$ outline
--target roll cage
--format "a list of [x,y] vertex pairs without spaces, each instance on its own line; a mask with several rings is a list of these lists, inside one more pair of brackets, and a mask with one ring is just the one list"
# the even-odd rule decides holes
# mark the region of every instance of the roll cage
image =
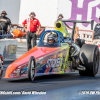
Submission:
[[[39,44],[42,44],[44,37],[46,34],[46,33],[51,32],[53,32],[57,34],[58,38],[58,47],[61,47],[61,43],[64,43],[64,39],[63,34],[59,31],[52,30],[48,30],[44,32],[43,32],[40,38],[40,40],[37,46],[39,46]],[[61,38],[62,38],[62,39],[61,40]],[[51,46],[52,46],[52,45],[51,44]]]

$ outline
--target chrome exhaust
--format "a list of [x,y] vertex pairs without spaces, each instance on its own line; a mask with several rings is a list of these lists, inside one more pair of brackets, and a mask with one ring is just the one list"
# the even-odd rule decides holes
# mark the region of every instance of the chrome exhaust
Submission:
[[84,66],[80,65],[76,68],[79,70],[81,70],[85,71],[86,69]]

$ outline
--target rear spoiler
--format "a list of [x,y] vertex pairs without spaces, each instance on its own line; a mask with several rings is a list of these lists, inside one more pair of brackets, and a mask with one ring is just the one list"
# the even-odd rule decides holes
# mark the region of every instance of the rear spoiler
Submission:
[[73,27],[71,39],[74,40],[73,38],[74,36],[76,25],[76,23],[90,23],[91,25],[91,30],[93,30],[93,28],[94,20],[89,21],[85,21],[75,20],[62,20],[62,22],[73,22]]

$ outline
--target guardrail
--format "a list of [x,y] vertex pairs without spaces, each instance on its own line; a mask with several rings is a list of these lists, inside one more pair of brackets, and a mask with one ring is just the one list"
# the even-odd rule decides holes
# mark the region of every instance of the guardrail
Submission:
[[[85,41],[85,43],[90,44],[92,44],[93,40],[93,31],[92,30],[88,30],[78,29],[78,27],[76,27],[74,39],[75,42],[75,39],[80,38],[80,39],[84,39]],[[56,28],[54,27],[48,27],[47,25],[46,30],[54,30]],[[71,34],[72,33],[72,29],[67,29],[69,34]]]
[[[84,39],[87,44],[92,44],[93,40],[93,31],[91,30],[87,30],[79,29],[77,26],[75,31],[74,42],[75,40],[75,39],[80,38],[80,39]],[[24,32],[25,32],[23,27],[21,26],[23,25],[17,24],[12,24],[12,29],[11,27],[10,33],[13,33],[14,28],[15,29],[19,29]],[[55,30],[55,27],[43,26],[42,27],[40,31],[40,34],[38,35],[41,35],[42,32],[48,30]],[[69,34],[73,33],[72,32],[72,29],[67,29]],[[19,39],[24,39],[22,38],[26,39],[26,37],[23,37]],[[41,36],[39,36],[39,37],[40,37]]]
[[75,32],[76,30],[75,35],[75,39],[80,38],[80,39],[84,39],[85,41],[85,43],[90,44],[94,43],[93,42],[93,35],[94,35],[92,30],[86,30],[78,29],[78,27],[76,27],[76,28]]

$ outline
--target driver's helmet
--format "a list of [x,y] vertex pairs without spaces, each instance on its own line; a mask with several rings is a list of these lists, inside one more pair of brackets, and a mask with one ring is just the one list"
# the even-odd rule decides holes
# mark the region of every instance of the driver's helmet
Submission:
[[52,32],[49,36],[48,34],[47,41],[49,44],[53,44],[57,42],[57,35],[56,34],[52,34]]

